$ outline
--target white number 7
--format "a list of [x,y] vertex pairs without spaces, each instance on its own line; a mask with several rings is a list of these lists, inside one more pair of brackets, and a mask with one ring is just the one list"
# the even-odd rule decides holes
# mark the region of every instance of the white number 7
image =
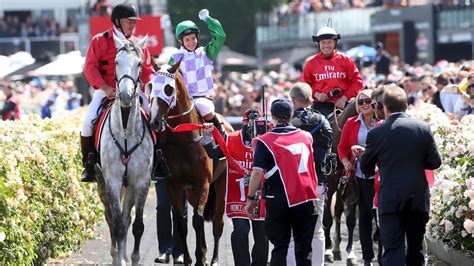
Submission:
[[306,145],[303,144],[305,143],[297,143],[284,147],[287,149],[294,155],[301,154],[301,157],[298,170],[298,173],[303,173],[308,172],[307,166],[309,154],[310,154],[309,150]]

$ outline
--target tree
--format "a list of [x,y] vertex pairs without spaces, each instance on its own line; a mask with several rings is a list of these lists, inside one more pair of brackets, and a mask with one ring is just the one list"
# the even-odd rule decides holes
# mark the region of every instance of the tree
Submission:
[[226,45],[232,49],[247,54],[255,54],[256,26],[255,15],[260,12],[267,12],[271,10],[272,6],[276,6],[287,1],[281,0],[224,0],[174,0],[168,2],[168,8],[173,27],[174,27],[181,21],[189,19],[195,22],[201,30],[200,39],[202,44],[209,40],[210,36],[204,23],[200,21],[197,14],[202,8],[206,8],[210,11],[210,15],[220,21],[227,35]]

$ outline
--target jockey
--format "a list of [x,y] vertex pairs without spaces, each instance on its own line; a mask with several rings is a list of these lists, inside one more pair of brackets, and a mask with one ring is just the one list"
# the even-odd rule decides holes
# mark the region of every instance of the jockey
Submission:
[[[231,243],[234,260],[234,265],[266,265],[268,257],[268,241],[265,233],[264,222],[265,215],[264,210],[264,200],[260,201],[260,211],[259,216],[251,220],[249,216],[245,211],[245,207],[247,203],[248,179],[250,176],[253,159],[253,150],[251,144],[252,139],[257,136],[264,133],[255,124],[259,121],[264,121],[260,111],[256,109],[249,109],[244,112],[242,129],[228,134],[226,137],[226,144],[230,157],[235,160],[235,164],[227,164],[227,174],[225,206],[227,216],[232,219],[233,227],[233,231],[231,234]],[[212,132],[214,127],[212,123],[205,123],[203,143],[209,156],[215,160],[223,156],[219,148],[212,143]],[[254,241],[254,245],[250,257],[249,248],[249,236],[250,226],[252,226]],[[263,122],[264,130],[267,125]]]
[[302,77],[302,81],[307,83],[311,86],[314,101],[313,108],[317,110],[325,116],[332,112],[335,106],[340,109],[344,109],[347,101],[356,96],[362,87],[362,80],[359,71],[351,58],[341,53],[336,50],[337,44],[340,36],[332,27],[323,27],[318,31],[316,36],[313,36],[313,42],[317,42],[320,52],[315,55],[306,63]]
[[[81,181],[86,182],[95,182],[94,166],[96,158],[96,153],[94,145],[93,128],[93,122],[97,117],[97,111],[101,104],[103,98],[114,98],[116,86],[115,75],[115,58],[117,51],[113,37],[115,34],[119,39],[130,40],[136,40],[133,35],[136,25],[136,21],[140,19],[135,7],[131,4],[126,2],[116,6],[112,12],[111,19],[113,26],[106,31],[98,34],[92,38],[87,51],[84,69],[84,75],[91,86],[95,89],[94,94],[83,121],[81,135],[81,147],[83,158],[84,170]],[[154,73],[151,56],[147,48],[143,48],[143,60],[141,66],[141,80],[142,84],[147,84],[151,79]],[[143,107],[148,106],[148,99],[144,96],[143,91],[138,91],[143,102]]]
[[212,99],[210,98],[214,90],[214,86],[212,74],[213,68],[213,63],[216,59],[226,39],[225,33],[220,23],[217,19],[211,18],[207,9],[202,9],[199,13],[199,18],[206,23],[209,30],[212,36],[212,40],[205,46],[198,46],[198,40],[200,31],[196,24],[189,20],[183,21],[178,24],[176,28],[176,38],[181,45],[180,50],[170,58],[169,64],[171,65],[181,60],[180,68],[179,69],[186,87],[195,105],[200,116],[207,122],[212,122],[223,135],[224,130],[221,123],[215,113],[215,107]]

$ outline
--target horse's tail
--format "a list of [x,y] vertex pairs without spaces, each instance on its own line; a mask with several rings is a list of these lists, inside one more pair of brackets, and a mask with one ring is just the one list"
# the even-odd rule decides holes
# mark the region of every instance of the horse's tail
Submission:
[[214,183],[212,183],[211,185],[210,183],[209,193],[206,205],[204,211],[204,217],[205,221],[212,221],[214,218],[216,211],[216,189]]

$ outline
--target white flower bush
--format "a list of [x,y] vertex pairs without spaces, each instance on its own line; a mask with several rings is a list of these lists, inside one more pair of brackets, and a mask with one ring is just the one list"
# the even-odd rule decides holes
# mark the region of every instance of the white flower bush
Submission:
[[66,254],[79,247],[81,243],[92,236],[98,221],[103,217],[102,208],[94,185],[81,185],[79,181],[82,166],[79,149],[79,130],[82,114],[77,111],[66,116],[53,119],[42,120],[38,115],[28,116],[18,121],[0,121],[0,265],[40,265],[49,257],[56,257]]
[[436,179],[435,184],[431,189],[431,204],[430,219],[427,226],[428,237],[441,240],[452,247],[466,251],[474,251],[474,130],[474,115],[465,116],[461,121],[455,121],[448,119],[446,115],[439,109],[435,106],[430,104],[422,104],[415,109],[410,110],[409,113],[413,116],[429,123],[439,150],[443,159],[443,164],[436,172]]

